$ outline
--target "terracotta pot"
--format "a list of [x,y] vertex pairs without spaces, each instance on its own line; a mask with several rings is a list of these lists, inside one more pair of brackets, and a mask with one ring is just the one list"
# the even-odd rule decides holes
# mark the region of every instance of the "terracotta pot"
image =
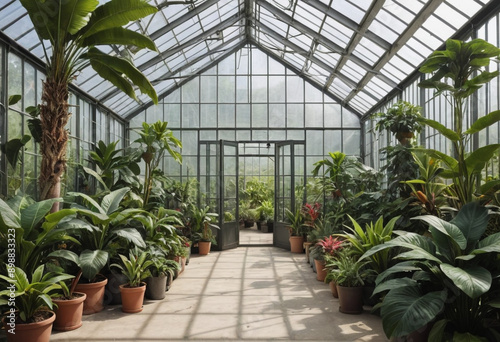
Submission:
[[120,289],[122,300],[122,311],[126,313],[137,313],[143,311],[143,306],[144,296],[146,289],[146,283],[142,282],[140,287],[128,287],[128,284],[120,285]]
[[157,300],[161,300],[165,298],[165,294],[167,285],[167,281],[165,273],[161,275],[156,277],[148,277],[146,280],[147,287],[146,288],[146,296],[148,299]]
[[209,254],[211,246],[211,242],[201,241],[199,242],[198,243],[199,251],[199,255],[205,255]]
[[8,317],[4,317],[2,320],[5,330],[8,342],[49,342],[52,328],[54,322],[56,317],[55,312],[49,311],[51,315],[48,319],[38,322],[24,324],[16,323],[14,330],[14,334],[10,333],[12,328],[13,327],[9,326]]
[[330,287],[331,292],[334,298],[338,298],[339,297],[338,295],[337,286],[335,282],[334,281],[330,281],[329,285]]
[[316,278],[319,282],[320,281],[324,282],[325,279],[327,274],[327,270],[325,268],[325,263],[326,262],[315,259],[314,259],[316,270]]
[[303,253],[303,236],[290,236],[289,240],[290,242],[290,249],[292,253]]
[[339,311],[343,313],[350,314],[361,314],[363,311],[363,286],[355,287],[346,287],[337,285],[337,289],[339,298]]
[[57,308],[55,310],[56,317],[53,328],[59,331],[67,331],[74,330],[82,326],[82,319],[84,303],[86,297],[86,293],[72,292],[75,298],[67,300],[54,298],[53,303],[57,304]]
[[96,313],[102,311],[104,307],[103,303],[104,299],[105,290],[105,286],[109,280],[106,278],[100,282],[90,283],[80,283],[76,285],[75,291],[85,293],[87,297],[84,302],[83,313],[85,315]]

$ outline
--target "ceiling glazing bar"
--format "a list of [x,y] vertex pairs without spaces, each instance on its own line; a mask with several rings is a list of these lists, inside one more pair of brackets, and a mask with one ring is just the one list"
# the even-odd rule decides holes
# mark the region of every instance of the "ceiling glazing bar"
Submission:
[[[185,78],[180,82],[176,83],[176,85],[166,90],[160,94],[158,94],[159,101],[160,101],[171,93],[185,84],[194,78],[208,70],[229,56],[245,46],[248,42],[244,39],[243,41],[230,50],[220,56],[194,74],[190,76]],[[125,116],[123,120],[130,121],[134,117],[149,107],[153,105],[152,101],[150,101],[145,105],[141,106],[140,108],[136,109]]]
[[374,66],[375,73],[367,73],[350,94],[346,97],[345,101],[348,102],[362,89],[368,84],[375,74],[379,72],[397,53],[408,41],[423,24],[428,18],[445,0],[430,0],[421,10],[418,14],[393,44],[391,48],[386,50]]
[[[301,0],[304,2],[323,13],[325,13],[333,19],[339,22],[350,29],[356,32],[360,31],[360,26],[356,22],[323,3],[317,0]],[[364,37],[368,38],[381,47],[385,50],[389,49],[391,47],[390,43],[385,40],[381,37],[377,35],[370,31],[366,30],[364,33]]]

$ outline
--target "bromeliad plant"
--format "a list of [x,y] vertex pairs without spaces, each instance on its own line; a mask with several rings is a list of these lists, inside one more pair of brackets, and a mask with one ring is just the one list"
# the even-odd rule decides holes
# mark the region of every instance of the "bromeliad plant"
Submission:
[[427,80],[420,82],[419,87],[435,89],[435,96],[446,95],[446,99],[451,103],[453,110],[453,121],[451,129],[438,122],[430,119],[422,119],[421,121],[431,127],[450,140],[453,147],[453,156],[434,150],[423,150],[442,162],[448,168],[441,173],[441,177],[451,179],[454,184],[449,188],[454,192],[455,205],[459,208],[463,205],[476,199],[476,194],[491,194],[500,188],[500,181],[485,182],[480,188],[477,187],[482,171],[487,163],[500,148],[500,144],[491,144],[479,148],[468,154],[469,145],[472,137],[500,120],[500,109],[480,117],[467,128],[465,127],[468,102],[470,97],[485,84],[499,75],[499,71],[486,71],[493,58],[500,59],[500,49],[481,39],[474,39],[468,42],[450,39],[446,43],[446,49],[442,51],[435,51],[420,68],[420,72],[432,74]]
[[431,238],[413,233],[405,233],[392,240],[373,247],[362,256],[360,260],[365,260],[387,249],[396,249],[399,253],[395,256],[400,262],[377,276],[375,293],[388,291],[380,305],[383,327],[387,337],[405,336],[433,321],[433,326],[429,337],[429,341],[471,341],[498,340],[500,336],[489,324],[499,318],[499,310],[500,294],[498,290],[500,283],[499,274],[500,232],[481,239],[488,223],[488,209],[473,202],[464,205],[455,218],[448,222],[434,216],[428,215],[416,217],[428,224]]

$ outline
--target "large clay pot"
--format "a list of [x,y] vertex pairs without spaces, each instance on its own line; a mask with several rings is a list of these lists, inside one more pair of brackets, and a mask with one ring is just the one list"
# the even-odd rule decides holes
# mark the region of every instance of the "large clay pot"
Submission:
[[105,286],[109,280],[106,278],[100,282],[90,283],[78,283],[75,289],[77,292],[81,292],[85,293],[87,297],[84,302],[83,313],[85,315],[96,313],[102,311],[104,307],[103,302],[104,302]]
[[144,296],[146,289],[146,283],[142,282],[140,287],[128,287],[128,284],[120,285],[120,289],[122,300],[122,311],[126,313],[137,313],[143,311],[143,306]]
[[63,299],[54,298],[53,301],[57,306],[55,310],[56,317],[53,328],[59,331],[67,331],[74,330],[82,326],[82,319],[84,303],[86,297],[86,293],[73,292],[73,295],[75,298],[67,300]]
[[165,294],[167,285],[167,278],[165,274],[162,274],[156,277],[148,277],[146,280],[147,287],[146,288],[146,296],[148,299],[157,300],[161,300],[165,298]]
[[291,252],[294,253],[302,253],[303,251],[303,236],[290,236],[290,239],[289,237]]
[[339,298],[339,311],[343,313],[350,314],[361,314],[363,311],[363,286],[355,287],[346,287],[337,285],[337,289]]
[[104,304],[119,305],[122,303],[120,289],[119,291],[119,286],[127,282],[127,277],[121,273],[113,273],[107,274],[108,281],[107,285],[106,283]]
[[330,287],[331,292],[334,298],[338,298],[339,297],[338,295],[337,286],[335,282],[334,281],[330,281],[329,285]]
[[320,281],[324,282],[325,279],[327,274],[327,270],[325,268],[325,262],[321,260],[314,259],[314,261],[316,269],[316,278],[319,282]]
[[[51,315],[50,317],[42,321],[31,323],[24,324],[16,323],[14,328],[9,326],[10,320],[8,316],[3,318],[2,322],[5,328],[7,339],[8,342],[49,342],[53,323],[56,317],[55,312],[49,311]],[[13,329],[14,334],[9,332]]]
[[210,251],[211,246],[211,242],[201,241],[199,242],[198,243],[199,251],[199,255],[208,255]]

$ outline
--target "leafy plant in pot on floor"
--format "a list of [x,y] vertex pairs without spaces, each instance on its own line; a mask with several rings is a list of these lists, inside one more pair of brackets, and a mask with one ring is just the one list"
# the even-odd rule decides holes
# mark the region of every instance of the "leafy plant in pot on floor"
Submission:
[[80,270],[75,278],[71,279],[69,288],[66,282],[60,282],[61,289],[60,293],[53,297],[53,303],[57,306],[55,310],[56,315],[56,319],[54,323],[54,330],[67,331],[74,330],[82,326],[83,306],[86,298],[86,294],[81,292],[74,292],[75,288],[81,276],[81,272]]
[[193,241],[198,244],[199,250],[199,255],[207,255],[209,252],[212,244],[216,245],[217,243],[215,236],[212,231],[212,229],[220,229],[220,227],[213,222],[217,222],[218,214],[209,212],[210,210],[209,205],[202,209],[194,205],[189,205],[189,225],[191,229]]
[[180,269],[180,266],[178,262],[166,258],[161,254],[156,253],[156,254],[151,255],[150,259],[152,263],[149,268],[150,276],[145,279],[146,285],[146,298],[154,300],[162,300],[165,296],[165,292],[169,289],[174,277],[175,271]]
[[293,253],[303,253],[303,246],[304,238],[303,233],[304,217],[300,209],[297,209],[294,213],[287,209],[285,209],[285,213],[288,221],[289,227],[288,225],[290,236],[289,240],[290,242],[290,251]]
[[136,247],[129,252],[129,257],[120,254],[121,264],[112,263],[111,267],[118,267],[126,277],[128,281],[126,284],[120,285],[120,290],[122,297],[122,311],[128,313],[135,313],[143,311],[143,301],[146,288],[146,283],[142,281],[150,275],[149,267],[154,263],[148,259],[149,255],[146,251],[139,251]]
[[330,235],[318,241],[313,248],[311,252],[313,254],[317,276],[317,280],[324,282],[327,275],[327,271],[326,264],[327,257],[335,258],[336,255],[343,246],[343,241],[336,237]]
[[366,259],[382,250],[391,248],[399,251],[395,258],[402,261],[377,276],[375,293],[388,291],[380,305],[383,327],[387,337],[395,337],[406,336],[428,325],[432,325],[428,341],[491,341],[500,339],[498,328],[500,294],[498,290],[500,283],[499,275],[500,233],[496,233],[482,239],[489,220],[488,209],[473,202],[464,205],[455,218],[448,222],[431,215],[421,216],[417,218],[428,224],[431,238],[413,233],[400,232],[400,236],[381,245],[376,246],[365,253],[362,259]]
[[[56,272],[49,272],[45,273],[45,265],[40,265],[33,273],[30,280],[25,272],[20,267],[8,268],[9,276],[0,275],[1,279],[9,284],[6,289],[0,292],[0,305],[6,305],[10,302],[15,304],[15,310],[12,306],[7,315],[2,319],[7,335],[8,342],[25,342],[30,341],[45,342],[49,341],[53,323],[55,319],[55,313],[52,311],[53,307],[52,297],[60,287],[59,282],[72,278],[73,276],[67,274]],[[13,302],[12,293],[15,297]]]

